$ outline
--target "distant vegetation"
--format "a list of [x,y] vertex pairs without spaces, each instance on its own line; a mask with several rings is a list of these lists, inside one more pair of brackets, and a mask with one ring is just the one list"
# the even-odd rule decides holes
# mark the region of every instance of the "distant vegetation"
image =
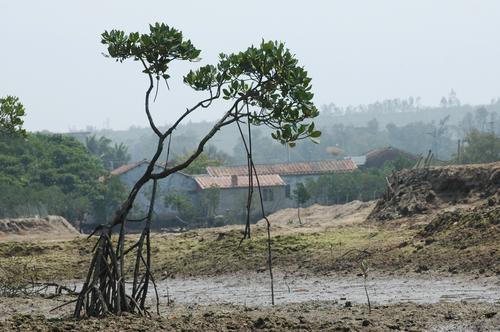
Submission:
[[315,181],[308,181],[305,187],[307,191],[311,196],[309,203],[317,203],[325,205],[337,204],[341,204],[357,200],[367,201],[379,198],[384,193],[386,186],[386,178],[394,171],[412,167],[415,163],[402,157],[392,161],[387,161],[382,168],[375,168],[361,169],[354,172],[346,173],[339,173],[321,176]]
[[24,136],[27,133],[23,127],[24,121],[23,117],[25,116],[25,109],[23,105],[16,96],[7,96],[0,99],[0,133],[7,133]]
[[[221,166],[232,158],[227,154],[219,150],[213,146],[209,145],[206,150],[199,155],[188,167],[183,170],[184,173],[191,174],[202,174],[206,173],[206,167],[213,166]],[[173,163],[179,164],[187,160],[193,152],[186,154],[177,156]]]
[[97,180],[107,172],[97,159],[89,154],[83,145],[73,138],[61,135],[29,134],[25,137],[3,133],[0,137],[0,217],[13,217],[54,214],[63,216],[71,220],[82,220],[86,213],[93,212],[98,219],[104,218],[109,211],[111,206],[121,201],[124,191],[120,182],[113,180],[104,183]]
[[482,132],[476,129],[474,129],[467,134],[464,140],[466,143],[460,160],[464,163],[487,163],[500,160],[500,137],[494,133],[488,132]]
[[[414,154],[426,154],[430,148],[434,153],[434,157],[443,160],[454,160],[457,150],[457,140],[467,140],[472,131],[500,135],[500,100],[493,100],[489,105],[462,105],[453,91],[449,96],[443,98],[440,106],[434,107],[422,106],[418,98],[385,100],[368,105],[352,107],[338,107],[333,104],[323,106],[315,125],[322,131],[321,144],[315,144],[308,141],[301,142],[294,148],[288,148],[274,141],[270,135],[270,131],[263,128],[253,129],[252,139],[254,146],[254,158],[257,163],[265,163],[329,159],[339,157],[361,155],[371,149],[388,146],[393,146]],[[123,142],[128,146],[132,161],[142,160],[151,154],[155,136],[149,133],[147,128],[132,127],[124,131],[102,130],[92,130],[95,134],[105,136],[115,142]],[[235,128],[225,128],[214,137],[212,147],[225,156],[216,159],[221,160],[226,164],[244,164],[246,155]],[[193,150],[197,139],[212,125],[208,122],[193,122],[178,127],[172,139],[171,159],[180,158]],[[341,154],[332,154],[333,149]]]
[[96,135],[91,135],[93,136],[86,137],[85,142],[86,147],[89,152],[96,157],[107,170],[112,170],[126,164],[130,161],[130,155],[128,152],[128,147],[122,143],[112,145],[112,141],[110,139],[103,136],[97,138]]

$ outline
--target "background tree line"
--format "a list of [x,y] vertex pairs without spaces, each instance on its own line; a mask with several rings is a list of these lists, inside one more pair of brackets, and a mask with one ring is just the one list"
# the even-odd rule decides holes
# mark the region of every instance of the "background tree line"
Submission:
[[382,168],[373,168],[359,169],[353,172],[345,173],[338,173],[320,176],[317,180],[309,180],[304,185],[304,189],[307,193],[302,193],[307,199],[301,203],[313,204],[315,203],[324,205],[341,204],[347,203],[356,200],[367,201],[377,199],[384,193],[386,186],[386,179],[392,172],[407,168],[411,168],[415,162],[402,157],[395,160],[385,162]]
[[[444,160],[453,160],[457,151],[457,141],[465,139],[473,130],[485,133],[500,134],[500,102],[496,99],[489,104],[481,106],[465,105],[461,103],[455,93],[451,92],[448,96],[442,98],[447,100],[436,107],[423,106],[418,98],[414,98],[386,100],[368,105],[338,107],[333,104],[323,106],[317,122],[317,128],[322,131],[321,143],[302,142],[292,149],[279,144],[270,137],[270,131],[261,127],[253,129],[252,138],[255,147],[254,160],[259,163],[267,163],[329,159],[339,157],[360,155],[374,148],[393,146],[414,154],[426,154],[429,149],[433,150],[435,157]],[[127,147],[132,161],[142,160],[150,154],[155,137],[146,128],[132,127],[127,130],[98,130],[89,128],[93,135],[104,136],[115,144],[122,142]],[[222,161],[227,165],[244,164],[246,155],[242,148],[237,128],[224,128],[213,138],[209,159]],[[172,138],[172,146],[170,159],[181,159],[195,148],[196,141],[211,126],[210,122],[192,122],[178,127]],[[331,155],[332,146],[342,153],[340,155]]]
[[5,132],[0,134],[0,218],[54,214],[63,216],[71,221],[82,220],[87,213],[91,213],[99,220],[104,220],[111,210],[112,206],[117,204],[123,199],[124,189],[120,181],[116,178],[110,178],[103,182],[102,177],[107,173],[100,161],[88,152],[85,146],[72,137],[61,135],[52,135],[37,133],[30,133],[20,136]]

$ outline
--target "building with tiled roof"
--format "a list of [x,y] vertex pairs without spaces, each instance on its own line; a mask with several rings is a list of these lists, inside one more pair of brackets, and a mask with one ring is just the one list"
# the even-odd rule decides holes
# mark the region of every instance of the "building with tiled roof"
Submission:
[[[194,192],[197,188],[193,180],[188,176],[182,172],[178,172],[159,182],[157,196],[155,204],[154,213],[155,219],[164,220],[175,218],[175,211],[165,205],[165,188],[182,188],[183,191],[189,191]],[[118,177],[128,190],[131,190],[140,177],[144,174],[149,165],[149,161],[145,159],[140,161],[123,165],[113,170],[109,173],[108,177]],[[150,203],[152,184],[150,183],[144,186],[136,197],[133,208],[129,217],[131,219],[140,219],[145,215]],[[154,172],[161,172],[164,168],[165,163],[157,163],[154,167]]]
[[141,166],[149,164],[149,161],[145,159],[138,162],[127,164],[121,166],[112,170],[110,173],[111,176],[118,176],[126,173]]
[[[166,199],[172,195],[183,196],[196,209],[200,211],[206,208],[206,212],[200,212],[204,217],[217,215],[223,216],[226,221],[241,222],[245,220],[249,183],[248,170],[247,166],[223,166],[219,167],[207,167],[207,174],[190,175],[178,172],[160,180],[155,209],[156,217],[165,219],[179,217],[178,212],[171,207],[165,205]],[[325,161],[302,162],[279,164],[256,165],[258,177],[253,176],[254,193],[252,207],[252,219],[256,219],[261,217],[259,192],[256,184],[260,183],[263,204],[267,214],[289,207],[294,207],[296,203],[293,198],[293,192],[298,183],[305,183],[310,179],[316,180],[319,176],[342,172],[352,172],[358,168],[352,160],[329,160]],[[136,163],[122,166],[112,171],[111,176],[119,176],[130,188],[144,172],[149,163],[144,160]],[[146,210],[149,203],[149,192],[146,188],[140,194],[135,206],[136,210]],[[208,197],[217,192],[217,205],[210,208],[207,207]],[[164,165],[155,165],[159,170],[163,169]]]
[[[256,165],[257,174],[262,175],[276,174],[281,175],[318,175],[342,172],[350,172],[356,170],[357,168],[356,164],[351,160],[329,160],[325,161],[301,162],[273,164],[266,164]],[[222,176],[239,175],[239,176],[248,174],[248,170],[247,166],[220,166],[216,167],[207,167],[208,174],[212,176]]]
[[[309,180],[317,180],[320,176],[338,173],[357,171],[357,164],[352,160],[348,159],[346,160],[332,160],[305,162],[282,163],[276,164],[266,164],[254,165],[262,186],[267,185],[270,179],[281,179],[284,184],[284,197],[279,203],[279,208],[287,208],[297,206],[293,198],[293,193],[299,183],[305,184]],[[243,180],[248,177],[248,170],[247,166],[220,166],[216,167],[207,167],[207,173],[212,177],[225,177],[226,184],[229,177],[236,177],[245,181],[243,185],[247,185],[248,180]]]
[[[111,171],[110,174],[112,176],[116,176],[124,174],[142,166],[146,166],[146,168],[149,164],[149,160],[145,159],[138,162],[123,165]],[[156,169],[161,171],[162,167],[163,169],[165,165],[165,163],[157,163],[155,166]],[[169,161],[169,165],[175,164],[175,161]]]
[[[196,182],[200,189],[202,190],[214,187],[221,188],[248,188],[249,184],[249,179],[248,175],[242,176],[235,175],[227,176],[194,175],[193,178]],[[279,175],[275,174],[271,174],[269,175],[263,175],[259,176],[258,180],[261,187],[271,187],[284,186],[286,185],[283,179]],[[253,180],[255,187],[256,185],[256,179]]]

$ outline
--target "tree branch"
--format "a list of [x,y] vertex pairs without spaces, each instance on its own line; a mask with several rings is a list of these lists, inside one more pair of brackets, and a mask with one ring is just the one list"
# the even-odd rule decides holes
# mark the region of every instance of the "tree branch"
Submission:
[[145,110],[150,126],[157,136],[161,137],[161,133],[159,129],[157,128],[151,115],[149,107],[149,103],[150,95],[154,87],[154,81],[152,75],[149,71],[147,66],[143,59],[140,56],[139,59],[143,65],[145,69],[145,71],[148,75],[150,83],[150,84],[146,92],[145,99]]
[[217,91],[215,95],[214,96],[211,90],[210,91],[210,97],[203,100],[197,103],[197,104],[190,108],[186,108],[186,110],[177,120],[163,135],[165,138],[172,134],[172,133],[183,120],[189,115],[193,112],[200,107],[204,108],[209,107],[213,100],[214,100],[219,98],[222,87],[222,83],[220,83],[217,87]]
[[152,174],[150,178],[155,180],[167,177],[169,175],[179,171],[188,167],[203,151],[205,144],[223,127],[235,122],[239,119],[236,117],[231,117],[235,108],[237,109],[239,103],[243,99],[239,98],[233,105],[205,136],[201,139],[196,150],[187,160],[182,163],[171,168],[167,168],[162,171],[163,172]]

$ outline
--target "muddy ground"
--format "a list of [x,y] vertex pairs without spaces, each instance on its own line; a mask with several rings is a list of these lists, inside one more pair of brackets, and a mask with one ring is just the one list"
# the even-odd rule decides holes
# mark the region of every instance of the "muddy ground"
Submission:
[[[267,330],[398,331],[496,331],[499,325],[500,305],[499,248],[496,235],[491,233],[485,240],[481,232],[460,241],[456,240],[457,232],[434,233],[430,236],[425,235],[427,224],[421,222],[365,226],[362,221],[341,225],[320,226],[306,221],[302,226],[287,222],[276,226],[273,242],[277,307],[270,307],[269,277],[266,268],[264,232],[257,226],[251,239],[238,248],[241,233],[239,227],[232,226],[209,230],[199,230],[181,234],[154,234],[154,266],[159,285],[161,316],[149,319],[126,316],[95,320],[74,321],[70,317],[72,305],[50,312],[51,309],[74,297],[65,296],[51,299],[37,295],[0,298],[0,330],[35,331],[62,331],[66,330],[121,331],[183,330],[188,331]],[[93,242],[80,238],[71,241],[11,243],[0,244],[0,265],[20,267],[27,264],[35,269],[37,278],[78,286],[85,272]],[[367,259],[370,269],[367,286],[374,310],[368,314],[359,262]],[[152,313],[156,305],[150,303]]]
[[[443,302],[476,304],[481,303],[500,304],[500,282],[497,277],[471,277],[461,276],[445,277],[430,275],[418,275],[399,277],[382,274],[376,274],[368,277],[366,281],[366,289],[372,305],[390,305],[402,303],[431,304]],[[265,273],[225,275],[213,277],[169,279],[156,282],[161,305],[170,304],[190,305],[195,303],[200,305],[223,304],[231,304],[258,307],[271,305],[270,277]],[[275,303],[283,305],[312,302],[330,302],[344,304],[348,302],[352,304],[368,304],[363,276],[333,274],[328,276],[300,276],[275,273],[274,280]],[[64,313],[64,310],[51,312],[52,306],[43,304],[40,300],[36,306],[20,301],[17,306],[11,306],[18,297],[24,300],[37,300],[54,296],[54,292],[49,289],[40,296],[20,296],[0,301],[0,319],[4,319],[14,314],[20,313],[41,314],[52,317]],[[80,289],[81,281],[68,281],[62,283],[70,289]],[[149,296],[150,305],[154,307],[157,302],[153,292]]]
[[[297,330],[296,331],[496,331],[500,325],[500,306],[492,304],[441,303],[429,305],[408,303],[393,305],[374,305],[370,314],[366,305],[349,305],[332,302],[313,302],[279,305],[272,307],[258,307],[235,305],[174,305],[170,307],[162,307],[161,315],[144,318],[128,315],[103,319],[87,319],[79,321],[64,316],[57,318],[49,318],[34,314],[17,314],[0,323],[0,330],[11,331],[256,331],[260,330],[279,331]],[[28,298],[30,305],[36,306],[38,301]],[[61,300],[48,300],[53,304],[59,304]]]
[[[155,233],[152,237],[153,269],[159,286],[161,315],[150,319],[128,316],[94,320],[73,321],[70,317],[72,305],[53,311],[49,310],[70,299],[67,295],[50,298],[50,294],[0,297],[0,328],[4,330],[28,330],[51,331],[74,330],[146,331],[153,330],[286,330],[389,331],[394,330],[417,331],[500,331],[500,233],[499,164],[452,168],[406,171],[392,179],[392,189],[382,201],[369,203],[356,202],[330,207],[313,206],[302,211],[303,225],[298,222],[295,209],[282,210],[270,216],[277,306],[270,306],[269,278],[267,264],[265,223],[257,223],[252,229],[252,238],[239,245],[242,234],[242,225],[195,230],[180,234]],[[26,241],[4,239],[0,246],[0,285],[24,278],[79,286],[86,272],[95,240],[81,237],[54,241],[50,235]],[[363,260],[369,265],[367,287],[374,310],[369,314],[360,266]],[[130,235],[126,241],[130,246],[138,236]],[[153,312],[156,303],[150,303]]]

